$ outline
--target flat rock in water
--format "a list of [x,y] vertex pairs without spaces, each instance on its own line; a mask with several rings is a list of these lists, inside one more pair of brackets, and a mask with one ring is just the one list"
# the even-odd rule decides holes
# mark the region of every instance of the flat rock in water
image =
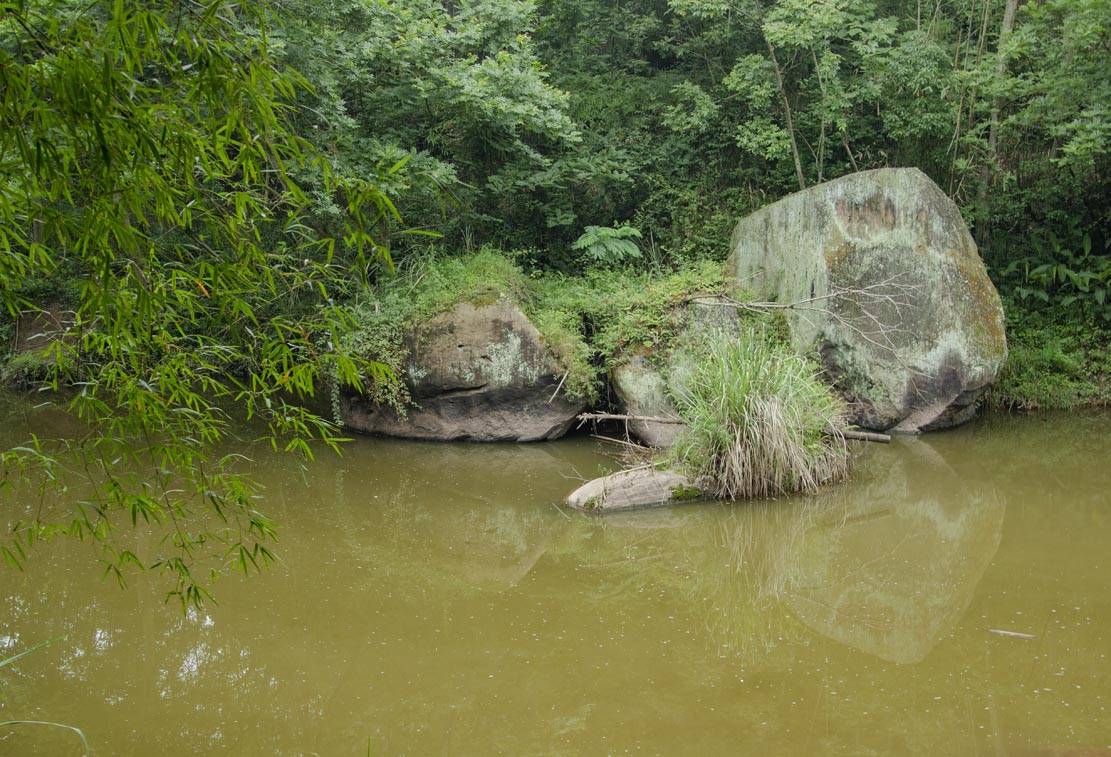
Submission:
[[673,471],[646,468],[620,472],[587,482],[566,498],[566,505],[585,512],[604,513],[675,504],[681,502],[707,498],[701,489],[686,476]]
[[958,208],[933,181],[917,169],[895,168],[856,173],[795,193],[742,219],[735,228],[726,272],[763,298],[805,305],[785,312],[793,341],[799,351],[819,350],[826,369],[850,405],[853,423],[869,429],[913,432],[956,425],[973,417],[978,397],[995,379],[1007,356],[1002,305]]
[[564,371],[547,351],[538,331],[515,303],[504,299],[488,304],[462,303],[420,325],[406,339],[409,355],[404,375],[413,403],[405,418],[363,396],[345,396],[342,405],[343,423],[357,431],[428,440],[529,441],[558,438],[568,431],[585,403],[569,398],[559,386]]

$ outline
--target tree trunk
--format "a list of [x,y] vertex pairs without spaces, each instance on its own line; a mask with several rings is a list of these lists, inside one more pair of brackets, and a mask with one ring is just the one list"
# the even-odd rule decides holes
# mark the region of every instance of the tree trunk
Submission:
[[800,190],[806,188],[793,122],[793,117],[786,91],[780,67],[773,47],[770,41],[765,38],[767,48],[772,61],[778,89],[780,94],[785,113],[793,159]]
[[[978,195],[978,203],[980,214],[980,222],[977,231],[978,243],[982,248],[988,240],[987,229],[987,200],[989,188],[1000,164],[998,152],[998,131],[1003,98],[997,94],[994,98],[991,106],[988,139],[988,159],[981,168]],[[996,80],[1001,80],[1005,76],[1007,68],[1006,58],[1000,53],[1007,39],[1013,30],[1019,0],[1006,0],[997,47]]]

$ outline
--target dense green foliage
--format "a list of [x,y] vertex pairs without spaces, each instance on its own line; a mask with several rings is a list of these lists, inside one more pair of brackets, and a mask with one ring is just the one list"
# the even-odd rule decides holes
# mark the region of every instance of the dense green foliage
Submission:
[[989,405],[1010,410],[1069,409],[1084,405],[1111,406],[1111,330],[1106,321],[1093,315],[1078,317],[1074,307],[1059,306],[1048,309],[1028,309],[1023,303],[1013,302],[1007,306],[1009,352],[1008,361],[997,383],[990,388],[985,400]]
[[[544,0],[538,4],[485,0],[460,4],[343,2],[297,9],[310,31],[293,59],[327,96],[311,134],[367,134],[375,149],[332,147],[339,155],[381,155],[364,172],[413,156],[394,184],[400,209],[411,224],[443,234],[436,245],[449,255],[486,243],[523,250],[522,264],[576,275],[584,269],[630,263],[643,269],[676,268],[693,259],[720,259],[737,217],[794,189],[852,171],[891,165],[919,166],[955,199],[966,214],[996,284],[1019,305],[1062,304],[1065,320],[1111,319],[1111,213],[1109,177],[1111,1],[1059,0],[1041,3],[976,0],[933,4],[855,0],[721,3],[717,0]],[[502,83],[496,101],[485,101],[491,77],[478,72],[496,64],[502,76],[511,67],[513,86]],[[424,255],[422,239],[393,252]],[[455,87],[445,93],[440,70],[451,71]]]
[[[327,152],[342,175],[369,176],[408,161],[385,182],[411,228],[441,233],[438,245],[450,254],[488,244],[528,251],[528,263],[566,272],[613,262],[674,265],[683,260],[719,257],[739,215],[797,188],[854,171],[889,165],[920,166],[964,209],[996,279],[1019,296],[1068,300],[1103,317],[1109,316],[1109,202],[1111,1],[1105,0],[902,2],[665,0],[466,0],[458,4],[418,0],[284,1],[279,50],[315,85],[300,113],[301,131]],[[393,241],[394,254],[402,256],[428,243],[413,236]],[[323,201],[317,209],[326,218],[332,207]]]

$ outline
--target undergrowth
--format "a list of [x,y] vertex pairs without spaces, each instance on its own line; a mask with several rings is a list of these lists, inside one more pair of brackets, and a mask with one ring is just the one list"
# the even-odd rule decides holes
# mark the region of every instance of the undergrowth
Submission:
[[670,382],[679,413],[687,425],[665,457],[669,463],[689,473],[721,499],[772,497],[799,492],[813,493],[823,484],[843,478],[847,472],[849,456],[846,443],[839,431],[844,425],[844,406],[822,379],[818,364],[796,354],[788,344],[757,323],[725,334],[709,334],[697,348],[697,358],[681,380]]
[[1086,405],[1111,406],[1111,330],[1105,322],[1095,317],[1084,317],[1071,308],[1066,313],[1054,308],[1035,310],[1021,302],[1006,302],[1008,345],[1008,359],[998,380],[987,392],[984,400],[989,406],[1009,410],[1070,409]]
[[402,408],[409,399],[402,379],[407,353],[404,336],[417,325],[465,301],[477,305],[491,304],[504,298],[517,303],[538,330],[549,353],[566,374],[562,391],[592,403],[599,398],[605,373],[621,355],[629,351],[665,354],[682,327],[681,306],[695,294],[721,293],[726,288],[721,264],[707,261],[676,272],[649,273],[615,270],[592,270],[577,278],[554,273],[524,273],[513,254],[485,247],[465,256],[414,258],[374,289],[360,293],[351,305],[358,328],[347,335],[348,346],[366,358],[386,363],[398,379],[372,388],[374,399]]

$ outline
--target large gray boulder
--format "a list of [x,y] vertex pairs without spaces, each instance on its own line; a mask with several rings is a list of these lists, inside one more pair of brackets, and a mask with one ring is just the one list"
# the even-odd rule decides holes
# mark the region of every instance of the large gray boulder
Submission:
[[362,395],[342,398],[343,423],[357,431],[418,439],[490,441],[529,441],[560,438],[570,427],[585,403],[568,397],[559,387],[564,370],[546,349],[539,332],[514,302],[504,299],[483,306],[464,302],[416,327],[405,340],[409,355],[403,372],[413,403],[404,417]]
[[995,379],[1007,356],[1002,305],[957,206],[920,170],[899,168],[859,172],[795,193],[742,219],[734,230],[727,270],[740,284],[754,289],[760,297],[802,305],[785,311],[794,345],[801,351],[818,350],[825,368],[849,403],[853,422],[869,429],[913,432],[956,425],[973,417],[978,397]]

